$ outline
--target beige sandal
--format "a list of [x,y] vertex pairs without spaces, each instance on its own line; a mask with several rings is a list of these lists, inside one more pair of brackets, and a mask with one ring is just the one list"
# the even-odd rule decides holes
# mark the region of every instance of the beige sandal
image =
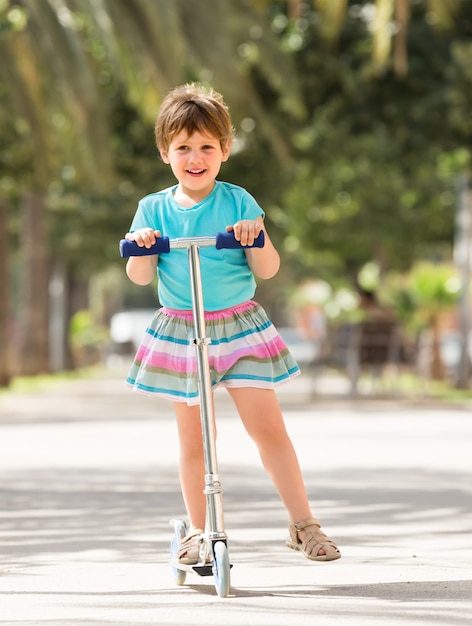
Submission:
[[[302,551],[308,559],[316,561],[327,561],[339,559],[342,555],[336,545],[321,531],[319,522],[316,518],[311,518],[294,524],[289,524],[289,530],[290,536],[286,542],[287,547],[296,550]],[[303,539],[299,538],[298,532],[303,530],[306,533]],[[324,550],[325,554],[319,555],[320,550]]]
[[183,538],[177,554],[178,561],[183,564],[191,565],[197,564],[199,560],[200,542],[199,538],[203,531],[202,529],[193,529],[190,533]]

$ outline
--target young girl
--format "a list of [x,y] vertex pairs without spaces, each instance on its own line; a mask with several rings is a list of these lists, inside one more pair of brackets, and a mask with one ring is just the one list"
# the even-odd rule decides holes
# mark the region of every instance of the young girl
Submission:
[[[299,373],[299,368],[262,308],[252,300],[255,290],[255,276],[268,280],[279,270],[279,256],[264,228],[264,213],[252,196],[242,188],[216,180],[222,163],[229,158],[233,132],[229,111],[220,94],[196,84],[189,84],[173,89],[163,101],[155,127],[156,143],[162,159],[170,166],[178,182],[175,186],[147,196],[140,201],[127,239],[149,248],[161,234],[173,238],[211,236],[218,232],[231,231],[242,245],[251,245],[262,230],[265,234],[265,247],[242,250],[219,250],[209,247],[199,249],[207,334],[211,339],[209,355],[213,388],[226,387],[236,406],[246,430],[257,446],[263,464],[288,511],[290,535],[285,545],[302,552],[313,561],[327,561],[340,558],[339,549],[325,535],[311,512],[296,454],[286,430],[274,388]],[[173,403],[177,421],[180,447],[180,481],[191,530],[182,542],[178,557],[184,564],[198,563],[198,537],[205,525],[204,460],[199,409],[190,282],[186,249],[173,249],[170,254],[130,257],[125,270],[135,284],[148,285],[158,272],[158,293],[162,308],[157,311],[140,347],[127,381],[138,391],[170,399]]]

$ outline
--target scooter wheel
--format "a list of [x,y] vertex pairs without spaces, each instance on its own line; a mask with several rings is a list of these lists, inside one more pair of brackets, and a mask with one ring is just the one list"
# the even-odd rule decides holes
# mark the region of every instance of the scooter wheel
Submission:
[[[185,522],[178,520],[180,521],[173,521],[174,529],[174,534],[171,540],[170,549],[171,559],[176,560],[178,553],[182,540],[186,535],[187,530]],[[177,586],[181,586],[185,583],[186,577],[186,571],[180,569],[176,567],[172,567],[175,583]]]
[[227,597],[230,587],[230,567],[229,556],[227,546],[224,541],[217,541],[213,546],[214,558],[213,573],[216,591],[219,597]]

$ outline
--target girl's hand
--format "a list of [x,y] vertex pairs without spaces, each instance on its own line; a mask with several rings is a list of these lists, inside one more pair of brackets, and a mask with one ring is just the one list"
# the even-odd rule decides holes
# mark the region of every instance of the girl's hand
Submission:
[[226,232],[234,232],[235,239],[240,242],[244,246],[251,246],[260,233],[263,228],[262,219],[255,220],[242,220],[237,222],[232,226],[226,226]]
[[[158,259],[158,254],[147,256],[130,256],[127,262],[126,271],[128,276],[135,284],[142,285],[147,285],[155,278]],[[156,242],[156,239],[161,237],[160,231],[149,228],[142,228],[125,235],[125,239],[136,242],[138,246],[149,248]]]
[[139,247],[143,247],[150,248],[156,241],[156,239],[161,237],[161,234],[159,230],[154,230],[150,228],[142,228],[130,233],[125,234],[125,239],[136,242]]
[[235,238],[244,246],[251,246],[262,230],[265,234],[264,248],[248,248],[245,251],[249,266],[254,275],[260,278],[265,279],[270,278],[276,274],[280,265],[280,259],[278,253],[274,247],[264,227],[262,217],[255,220],[242,220],[231,226],[226,227],[226,232],[234,232]]

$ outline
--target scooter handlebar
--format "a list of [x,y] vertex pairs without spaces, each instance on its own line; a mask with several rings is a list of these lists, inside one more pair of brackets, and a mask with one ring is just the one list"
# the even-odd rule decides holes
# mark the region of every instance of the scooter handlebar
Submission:
[[155,243],[149,248],[143,246],[139,246],[136,242],[124,239],[120,240],[120,253],[122,258],[127,258],[131,256],[143,256],[154,255],[164,253],[168,253],[170,250],[170,241],[168,237],[161,237],[156,239]]
[[[120,251],[121,257],[126,258],[133,256],[144,256],[161,254],[170,252],[172,242],[168,237],[164,236],[156,239],[155,243],[149,248],[143,246],[139,246],[136,242],[124,239],[120,240]],[[265,236],[262,230],[251,246],[242,246],[240,242],[235,239],[234,232],[217,233],[215,237],[211,238],[212,245],[219,249],[235,249],[256,247],[260,248],[264,247]],[[192,240],[188,239],[186,245],[191,245]],[[182,242],[185,240],[173,240],[176,242]],[[195,238],[195,243],[198,243],[199,238]],[[176,245],[176,247],[181,247],[181,245]]]
[[254,248],[252,247],[263,248],[264,246],[264,233],[262,230],[251,246],[242,246],[240,242],[235,239],[234,232],[216,233],[216,249],[223,249]]

